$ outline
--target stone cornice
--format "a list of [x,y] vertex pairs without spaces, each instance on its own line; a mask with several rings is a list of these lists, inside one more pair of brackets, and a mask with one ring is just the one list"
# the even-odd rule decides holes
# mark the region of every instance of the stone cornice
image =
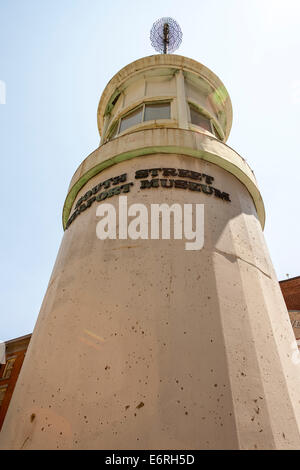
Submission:
[[179,154],[201,159],[217,165],[232,174],[241,181],[248,190],[254,202],[260,222],[263,228],[265,223],[265,211],[263,201],[257,186],[255,177],[250,167],[242,157],[227,145],[214,138],[200,132],[195,132],[188,130],[165,128],[157,128],[138,131],[114,139],[101,146],[89,155],[81,164],[76,171],[71,181],[63,209],[63,225],[65,229],[73,204],[81,188],[93,177],[105,169],[120,162],[141,156],[157,154]]

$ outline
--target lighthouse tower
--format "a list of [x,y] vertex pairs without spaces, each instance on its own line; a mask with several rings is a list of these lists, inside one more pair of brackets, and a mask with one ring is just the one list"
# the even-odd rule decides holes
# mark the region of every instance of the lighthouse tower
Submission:
[[[244,159],[226,144],[232,121],[231,102],[224,85],[215,74],[198,62],[178,55],[160,54],[140,59],[126,66],[113,77],[104,90],[98,107],[98,125],[101,136],[101,145],[83,161],[72,178],[63,208],[64,235],[49,284],[0,437],[1,449],[300,449],[299,402],[300,379],[299,368],[292,360],[294,338],[288,315],[263,236],[265,217],[264,206],[253,172]],[[126,197],[128,207],[138,202],[150,210],[152,204],[201,204],[204,208],[204,236],[202,249],[186,250],[184,239],[138,238],[120,237],[101,239],[97,236],[98,208],[109,202],[117,211],[121,197]]]

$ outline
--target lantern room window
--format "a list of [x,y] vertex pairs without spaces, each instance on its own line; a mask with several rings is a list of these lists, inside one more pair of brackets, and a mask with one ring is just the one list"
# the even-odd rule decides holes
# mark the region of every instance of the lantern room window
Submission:
[[11,357],[13,358],[8,359],[6,363],[5,368],[3,372],[2,379],[7,379],[11,376],[12,370],[16,359],[15,357]]
[[169,102],[167,103],[157,103],[145,104],[144,121],[163,119],[170,119],[170,104]]
[[212,132],[212,128],[210,119],[209,119],[202,114],[194,107],[190,105],[190,109],[191,123],[197,126],[201,127],[209,132]]
[[132,111],[122,118],[121,119],[119,133],[120,133],[128,129],[128,128],[138,124],[142,121],[143,111],[143,106],[141,106]]
[[112,139],[129,128],[139,124],[143,122],[155,120],[170,119],[171,117],[171,106],[170,102],[157,102],[153,103],[145,103],[129,112],[118,121],[111,126],[109,134],[109,139]]

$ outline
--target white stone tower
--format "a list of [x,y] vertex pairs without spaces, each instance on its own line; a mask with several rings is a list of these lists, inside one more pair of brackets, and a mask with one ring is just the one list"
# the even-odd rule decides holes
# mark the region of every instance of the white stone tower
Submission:
[[[0,448],[16,449],[299,449],[299,403],[300,383],[299,370],[291,359],[293,332],[263,236],[264,206],[252,171],[243,158],[225,144],[231,128],[232,112],[230,99],[222,82],[206,67],[186,57],[165,54],[146,57],[129,64],[115,75],[104,90],[99,104],[98,117],[101,145],[83,161],[73,176],[63,210],[64,235],[42,307],[0,437]],[[198,251],[184,250],[185,240],[98,239],[96,235],[97,207],[107,201],[117,207],[120,195],[127,196],[128,204],[195,203],[204,204],[205,224],[204,247]]]

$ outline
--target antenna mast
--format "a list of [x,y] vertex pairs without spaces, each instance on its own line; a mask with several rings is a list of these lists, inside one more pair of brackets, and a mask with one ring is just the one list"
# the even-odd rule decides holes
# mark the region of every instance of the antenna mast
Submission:
[[164,54],[166,54],[168,53],[169,35],[169,24],[167,23],[165,23],[163,27],[164,41]]

